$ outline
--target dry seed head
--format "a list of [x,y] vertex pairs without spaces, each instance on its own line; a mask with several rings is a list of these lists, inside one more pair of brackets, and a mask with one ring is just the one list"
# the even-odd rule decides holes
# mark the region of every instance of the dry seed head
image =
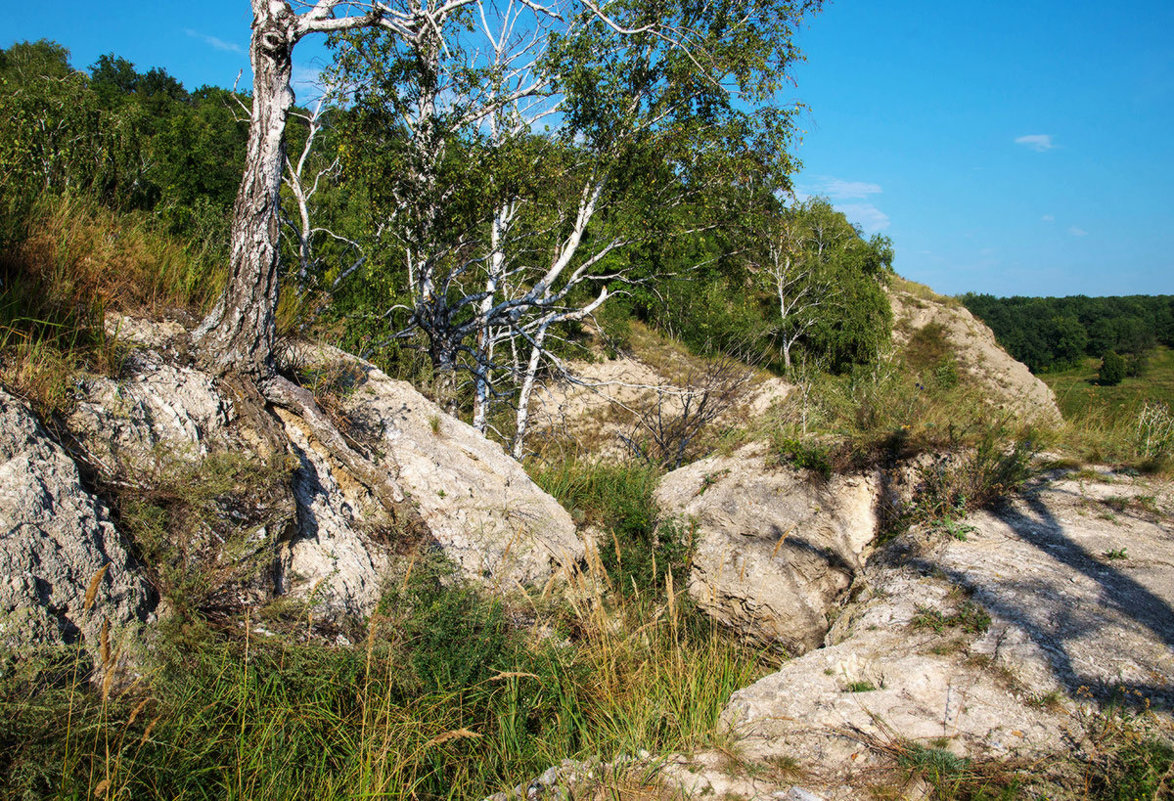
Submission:
[[150,699],[144,698],[132,711],[126,723],[126,729],[132,726],[140,713],[147,704]]
[[107,561],[94,575],[91,579],[84,597],[83,611],[88,612],[93,606],[98,590],[105,575],[109,568],[111,563]]
[[104,620],[101,630],[100,639],[100,653],[103,670],[109,666],[111,654],[110,648],[109,629],[109,620]]
[[451,740],[460,739],[481,738],[483,735],[472,731],[466,728],[461,728],[445,732],[430,740],[425,745],[425,747],[441,744]]
[[113,685],[115,674],[114,666],[113,664],[106,668],[102,683],[102,699],[104,703],[109,697]]
[[140,740],[140,746],[144,745],[162,716],[161,714],[152,719],[146,728]]

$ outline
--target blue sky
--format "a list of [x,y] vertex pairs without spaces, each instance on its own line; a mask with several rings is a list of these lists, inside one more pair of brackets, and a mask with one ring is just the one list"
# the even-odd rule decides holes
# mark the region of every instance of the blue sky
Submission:
[[[1118,5],[1082,0],[989,0],[980,4],[917,0],[837,0],[809,22],[799,38],[808,60],[795,70],[798,85],[780,100],[804,102],[803,140],[797,151],[805,166],[794,182],[801,193],[826,195],[867,233],[882,233],[893,239],[898,272],[948,294],[970,291],[1029,295],[1174,293],[1174,2],[1147,0]],[[247,0],[67,2],[51,7],[20,3],[7,9],[1,47],[23,39],[52,38],[72,50],[74,66],[86,67],[111,50],[142,69],[161,65],[191,88],[205,83],[230,86],[247,63],[246,50],[251,16]],[[325,55],[316,42],[301,44],[298,75],[311,76]]]

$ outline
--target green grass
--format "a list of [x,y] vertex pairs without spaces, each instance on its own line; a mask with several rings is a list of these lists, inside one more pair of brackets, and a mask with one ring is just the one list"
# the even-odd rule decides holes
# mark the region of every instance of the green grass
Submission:
[[550,636],[515,627],[504,603],[447,583],[442,572],[418,567],[410,584],[390,594],[357,645],[333,646],[320,641],[302,642],[290,631],[276,637],[215,632],[197,621],[164,636],[158,663],[145,675],[106,696],[85,684],[67,652],[54,661],[0,664],[0,798],[309,798],[477,799],[530,779],[565,758],[610,760],[645,749],[661,754],[722,742],[717,718],[732,692],[763,674],[756,656],[713,628],[688,628],[661,606],[599,596],[580,612],[563,608],[545,619]]
[[592,552],[590,574],[573,576],[564,600],[517,597],[509,604],[455,581],[455,569],[437,556],[422,556],[390,587],[365,629],[343,629],[353,645],[306,637],[311,609],[285,598],[260,609],[231,604],[232,590],[249,576],[226,575],[217,561],[204,558],[202,531],[232,541],[236,519],[223,513],[267,491],[281,468],[257,472],[243,459],[223,455],[196,465],[165,466],[158,475],[137,477],[146,488],[120,504],[126,531],[155,566],[153,580],[173,612],[154,627],[152,663],[138,676],[112,669],[105,689],[90,686],[83,651],[46,653],[42,659],[0,660],[0,798],[310,798],[477,799],[528,780],[564,759],[613,759],[645,750],[662,754],[725,743],[717,718],[733,692],[763,675],[769,663],[695,611],[683,590],[690,549],[675,530],[656,528],[655,472],[640,466],[594,467],[575,463],[549,469],[539,477],[585,519],[607,531],[601,553]]
[[1160,345],[1151,353],[1146,371],[1141,377],[1124,379],[1117,386],[1101,386],[1096,382],[1101,360],[1087,357],[1078,367],[1054,373],[1043,373],[1039,376],[1054,392],[1065,419],[1079,418],[1095,409],[1103,412],[1133,414],[1149,400],[1174,405],[1174,350]]
[[[1039,376],[1053,389],[1065,419],[1065,428],[1060,439],[1062,446],[1086,461],[1117,464],[1157,473],[1169,472],[1174,454],[1174,423],[1169,419],[1174,406],[1174,350],[1158,346],[1150,356],[1147,369],[1140,378],[1126,378],[1117,386],[1102,386],[1097,383],[1098,360],[1086,359],[1078,368]],[[1147,414],[1158,423],[1147,427],[1143,422]]]

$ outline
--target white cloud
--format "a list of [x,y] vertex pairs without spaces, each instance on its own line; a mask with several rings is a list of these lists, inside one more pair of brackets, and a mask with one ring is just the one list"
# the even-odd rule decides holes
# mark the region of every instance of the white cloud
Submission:
[[856,181],[846,181],[835,178],[831,178],[822,180],[819,192],[835,199],[864,199],[873,194],[879,194],[883,192],[882,188],[879,184]]
[[1051,223],[1055,221],[1054,215],[1050,214],[1044,214],[1040,219],[1045,222]]
[[185,33],[190,37],[198,39],[214,49],[233,53],[244,54],[244,49],[235,43],[227,42],[214,36],[204,34],[189,28],[185,28]]
[[1046,134],[1034,134],[1017,137],[1014,141],[1015,143],[1026,147],[1037,152],[1044,152],[1056,147],[1053,141],[1053,136]]
[[1078,237],[1083,237],[1088,235],[1087,231],[1077,226],[1073,226],[1068,229],[1068,233],[1073,236]]
[[890,225],[889,217],[869,201],[870,196],[884,193],[882,186],[871,182],[846,180],[830,176],[818,176],[811,182],[795,188],[794,195],[800,202],[815,196],[827,197],[836,209],[842,212],[853,223],[857,225],[867,234],[874,234],[887,229]]
[[852,203],[848,204],[835,204],[835,208],[842,212],[850,221],[860,226],[865,234],[875,234],[885,230],[890,226],[890,218],[871,203]]

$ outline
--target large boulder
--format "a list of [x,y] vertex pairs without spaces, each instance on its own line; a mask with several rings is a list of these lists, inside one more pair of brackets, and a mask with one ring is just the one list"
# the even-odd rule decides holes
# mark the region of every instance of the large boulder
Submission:
[[[268,486],[256,509],[239,510],[229,523],[248,545],[250,561],[266,566],[236,593],[239,602],[250,603],[280,594],[311,601],[315,618],[362,618],[376,606],[395,557],[423,547],[440,552],[466,577],[498,592],[545,585],[583,559],[585,553],[568,513],[531,481],[518,463],[470,427],[449,416],[404,382],[394,381],[364,361],[325,346],[309,346],[298,352],[298,369],[307,375],[339,377],[339,384],[322,395],[331,401],[328,411],[350,445],[323,428],[323,418],[308,419],[299,412],[279,406],[264,408],[260,395],[218,381],[185,361],[186,334],[180,327],[121,318],[115,330],[136,342],[118,377],[84,376],[78,381],[78,402],[67,423],[73,438],[101,478],[115,484],[145,486],[176,473],[176,465],[198,472],[209,456],[236,452],[258,460],[259,470],[291,469],[290,485]],[[354,471],[362,463],[395,479],[386,485]],[[395,485],[408,497],[387,492]]]
[[[344,418],[343,426],[392,474],[418,512],[431,544],[457,565],[463,576],[495,591],[507,592],[526,587],[544,587],[585,558],[585,550],[568,513],[551,497],[532,482],[520,464],[470,426],[450,416],[405,382],[393,380],[370,364],[335,349],[321,346],[307,349],[299,357],[304,369],[335,377],[337,416]],[[359,589],[358,597],[373,601],[384,559],[340,534],[341,526],[324,533],[322,520],[342,521],[350,531],[382,531],[381,539],[393,543],[406,533],[373,500],[291,415],[282,415],[288,435],[314,476],[298,492],[311,500],[320,525],[316,532],[305,527],[291,544],[284,563],[287,574],[297,576],[297,586],[331,594],[345,582]]]
[[892,755],[920,748],[971,758],[1018,759],[1036,765],[1082,741],[1095,698],[1169,716],[1174,704],[1174,541],[1170,533],[1174,503],[1166,486],[1113,476],[1110,482],[1063,479],[1039,486],[995,511],[976,512],[949,532],[929,525],[912,530],[874,556],[862,578],[860,597],[840,615],[821,648],[789,662],[777,672],[734,694],[724,714],[746,759],[754,761],[790,759],[825,799],[855,799],[885,770],[895,767]]
[[138,623],[146,621],[153,606],[153,592],[138,570],[103,504],[82,486],[77,467],[69,455],[47,434],[24,404],[0,389],[0,645],[16,654],[38,645],[83,644],[99,669],[103,667],[100,655],[103,627],[109,625],[107,636],[117,652]]
[[766,445],[755,442],[728,456],[709,457],[664,476],[655,495],[664,514],[681,519],[693,528],[695,548],[688,590],[691,597],[713,618],[753,639],[780,646],[795,655],[820,646],[831,622],[831,617],[862,567],[862,555],[876,533],[876,482],[869,476],[835,476],[829,479],[784,465],[770,465]]

